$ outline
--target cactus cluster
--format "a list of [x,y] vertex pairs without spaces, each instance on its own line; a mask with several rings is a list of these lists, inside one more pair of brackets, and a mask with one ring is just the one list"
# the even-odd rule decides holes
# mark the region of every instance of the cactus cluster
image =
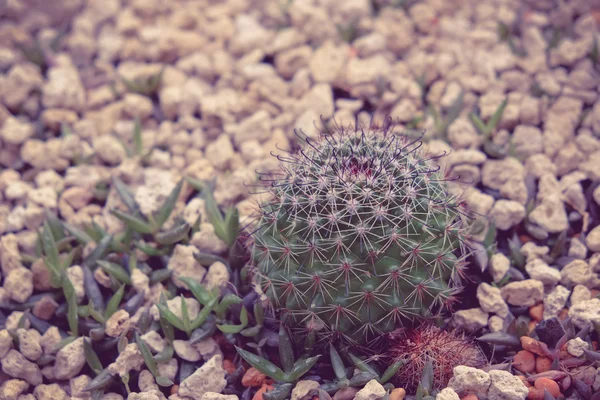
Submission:
[[278,155],[280,169],[260,176],[269,193],[267,201],[260,205],[257,224],[251,234],[251,259],[259,283],[274,309],[281,312],[282,320],[297,332],[306,333],[315,332],[318,338],[326,342],[342,339],[352,344],[365,344],[416,318],[420,320],[433,317],[453,302],[460,290],[468,248],[465,244],[466,216],[457,198],[448,193],[445,173],[423,152],[422,143],[397,132],[391,123],[383,127],[337,126],[333,129],[327,128],[315,139],[296,133],[303,142],[300,150],[288,156]]

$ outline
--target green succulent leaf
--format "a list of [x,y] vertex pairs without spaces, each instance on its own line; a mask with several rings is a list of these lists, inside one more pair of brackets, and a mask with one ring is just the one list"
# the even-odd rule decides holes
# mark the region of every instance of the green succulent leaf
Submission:
[[183,325],[184,331],[189,335],[187,336],[191,335],[192,328],[188,310],[187,303],[183,295],[180,295],[181,307],[182,318],[181,318]]
[[139,206],[135,200],[133,195],[127,186],[121,179],[117,177],[113,177],[113,184],[119,196],[123,202],[126,206],[130,213],[134,214],[139,211]]
[[165,363],[171,360],[174,354],[174,349],[172,345],[168,345],[160,352],[154,356],[155,361]]
[[520,346],[520,339],[516,336],[508,333],[502,332],[494,332],[485,334],[477,338],[476,340],[484,342],[495,345],[514,346]]
[[235,346],[236,350],[241,357],[252,366],[262,373],[279,382],[292,382],[293,380],[288,377],[281,369],[274,364],[267,360],[261,357]]
[[215,312],[219,318],[223,318],[224,314],[225,314],[231,305],[242,303],[242,299],[236,295],[232,294],[226,294],[221,301],[215,309]]
[[289,383],[286,383],[275,385],[273,389],[264,393],[262,398],[265,400],[284,400],[290,397],[290,394],[293,388],[293,384]]
[[318,356],[311,357],[304,359],[299,360],[295,363],[293,368],[287,375],[289,381],[295,381],[299,379],[311,369],[322,355],[316,355]]
[[349,353],[349,355],[355,366],[361,371],[370,373],[376,376],[379,376],[379,372],[367,363],[351,353]]
[[235,334],[239,333],[247,326],[248,322],[248,316],[245,307],[242,307],[240,314],[240,322],[242,322],[238,325],[217,325],[217,328],[223,332],[224,333]]
[[397,372],[400,368],[406,364],[406,360],[400,360],[398,361],[397,361],[386,369],[386,370],[379,380],[379,383],[383,385],[384,384],[390,380]]
[[70,279],[66,276],[66,272],[64,272],[62,282],[63,290],[68,306],[67,318],[72,336],[78,337],[78,325],[79,321],[78,312],[78,301],[76,292],[74,287]]
[[155,379],[158,385],[164,387],[169,387],[173,386],[174,383],[168,378],[164,376],[159,376],[155,378]]
[[135,337],[138,348],[141,354],[148,369],[155,377],[159,376],[157,364],[152,355],[149,349],[144,341],[136,331]]
[[109,301],[106,308],[104,316],[107,321],[118,309],[124,294],[124,291],[125,285],[121,285],[119,289],[114,294]]
[[291,372],[294,366],[295,362],[295,358],[292,344],[289,336],[286,329],[281,323],[278,335],[279,339],[279,354],[282,365],[284,370],[287,373]]
[[[175,341],[175,336],[174,327],[165,317],[163,313],[164,312],[159,312],[159,320],[161,328],[166,339],[168,343],[173,343],[174,339]],[[178,320],[176,316],[174,317]],[[158,303],[157,306],[158,308]]]
[[82,264],[94,270],[96,266],[97,261],[107,254],[113,239],[113,235],[105,235],[98,243],[96,247],[84,260]]
[[158,212],[155,217],[156,224],[155,228],[159,228],[162,227],[169,217],[175,207],[178,198],[181,192],[183,185],[184,181],[182,178],[178,183],[165,200],[162,206]]
[[104,370],[98,356],[87,339],[84,339],[83,345],[85,358],[88,365],[97,376]]
[[157,303],[156,305],[158,309],[161,316],[173,326],[182,331],[186,331],[182,320],[171,311],[168,308],[165,303]]
[[131,279],[128,272],[121,266],[115,263],[113,263],[108,261],[100,260],[96,263],[107,273],[112,276],[121,283],[131,285]]
[[224,222],[226,235],[226,240],[224,239],[230,249],[232,247],[237,237],[240,226],[239,225],[239,212],[236,207],[232,207],[226,214]]
[[181,277],[178,279],[185,283],[194,296],[200,303],[205,306],[211,302],[216,296],[210,292],[194,279],[189,277]]
[[154,238],[156,242],[162,245],[170,245],[181,241],[188,236],[188,233],[191,227],[185,222],[182,224],[177,226],[170,230],[165,232],[161,232],[155,235]]
[[486,127],[487,132],[490,134],[495,130],[503,115],[503,113],[507,105],[507,100],[505,99],[498,107],[495,112],[490,119]]
[[134,216],[123,212],[117,209],[112,209],[111,212],[114,215],[119,219],[127,226],[137,232],[146,234],[150,234],[154,232],[154,228],[148,223],[140,218]]
[[333,369],[337,379],[340,380],[347,379],[347,377],[344,364],[339,354],[332,344],[330,344],[330,357]]
[[104,388],[108,386],[111,382],[114,376],[109,373],[108,369],[104,369],[93,379],[89,383],[84,389],[84,391],[92,391]]

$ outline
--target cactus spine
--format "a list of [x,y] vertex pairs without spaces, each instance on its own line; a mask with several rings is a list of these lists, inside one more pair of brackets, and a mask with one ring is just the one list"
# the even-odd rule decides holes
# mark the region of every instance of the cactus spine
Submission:
[[301,137],[305,144],[302,150],[290,156],[279,156],[280,170],[260,179],[268,184],[270,199],[260,206],[258,224],[252,234],[251,258],[260,285],[274,308],[280,311],[285,322],[302,333],[315,329],[319,338],[325,340],[344,339],[354,344],[365,344],[413,319],[423,320],[434,316],[453,301],[461,288],[460,282],[467,250],[465,244],[465,217],[456,198],[448,194],[444,173],[422,151],[421,142],[393,132],[393,126],[382,128],[338,127],[333,131],[323,132],[318,140]]

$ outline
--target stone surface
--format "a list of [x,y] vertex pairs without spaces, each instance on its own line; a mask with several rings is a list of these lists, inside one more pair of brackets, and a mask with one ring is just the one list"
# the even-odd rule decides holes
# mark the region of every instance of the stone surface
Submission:
[[448,386],[461,395],[473,394],[481,398],[485,397],[491,382],[489,374],[481,369],[465,366],[456,366],[453,370],[453,376],[449,381]]
[[179,395],[193,398],[195,400],[200,400],[205,393],[210,392],[220,393],[226,387],[225,372],[222,366],[222,356],[216,355],[209,360],[183,381],[180,385],[178,391]]
[[501,291],[503,297],[508,304],[519,306],[525,306],[527,307],[532,306],[539,302],[543,299],[544,288],[542,282],[532,279],[528,279],[522,281],[512,282],[502,287]]
[[488,400],[525,400],[529,392],[527,388],[519,378],[506,371],[498,370],[493,370],[489,372],[491,381],[489,390],[487,396]]

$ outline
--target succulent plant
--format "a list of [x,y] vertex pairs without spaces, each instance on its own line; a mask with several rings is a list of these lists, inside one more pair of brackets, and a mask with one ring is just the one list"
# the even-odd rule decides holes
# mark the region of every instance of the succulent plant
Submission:
[[460,291],[468,248],[466,241],[467,216],[457,198],[448,193],[445,175],[421,149],[421,142],[395,132],[392,123],[381,127],[339,127],[325,129],[318,140],[296,133],[303,143],[299,152],[284,157],[279,154],[280,170],[262,174],[260,180],[267,183],[269,198],[260,207],[256,225],[250,235],[251,258],[258,282],[273,308],[280,311],[284,322],[299,332],[316,331],[321,343],[341,339],[354,344],[366,344],[410,320],[434,317],[453,302]]

